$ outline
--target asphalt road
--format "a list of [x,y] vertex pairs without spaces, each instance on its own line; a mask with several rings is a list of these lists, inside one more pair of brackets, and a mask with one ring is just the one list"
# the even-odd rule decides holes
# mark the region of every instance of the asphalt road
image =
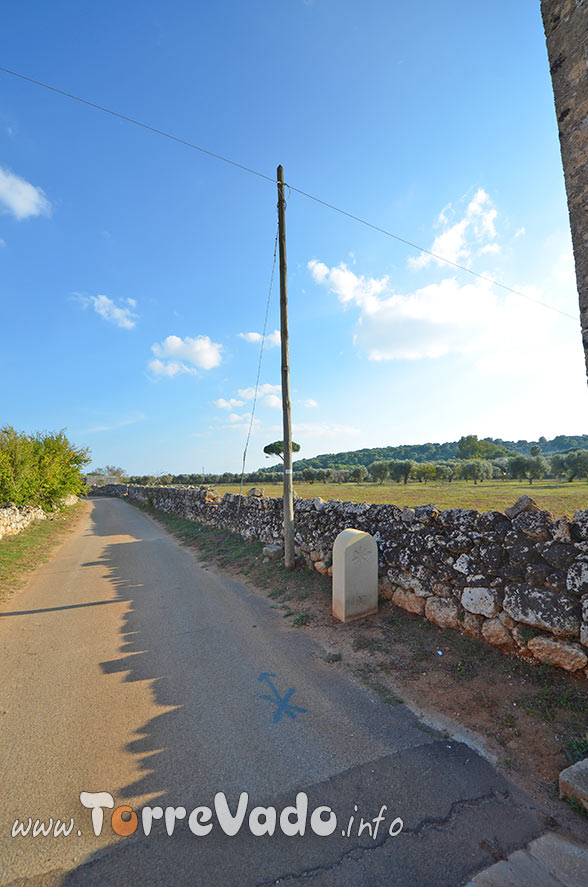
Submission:
[[[187,884],[205,887],[309,883],[323,887],[390,885],[438,887],[466,884],[470,876],[543,833],[529,800],[471,748],[433,733],[401,705],[388,705],[346,677],[302,631],[290,628],[268,601],[238,583],[212,574],[146,515],[120,500],[95,499],[79,530],[34,575],[27,587],[0,608],[0,883],[44,885]],[[128,804],[140,815],[133,835],[121,838],[111,829],[111,809],[106,809],[101,835],[94,835],[90,810],[80,803],[80,792],[111,794],[115,808]],[[237,835],[226,835],[214,811],[208,835],[194,835],[190,825],[205,824],[206,811],[190,816],[197,806],[214,808],[215,794],[224,792],[234,814],[241,792],[248,793],[247,812]],[[14,821],[29,819],[60,819],[72,827],[69,836],[11,836]],[[284,836],[278,820],[284,807],[294,804],[300,791],[309,798],[305,835]],[[254,806],[276,807],[278,822],[274,835],[253,836],[248,816]],[[154,818],[149,836],[144,833],[141,810],[145,807],[186,808],[169,836],[163,819]],[[309,814],[323,804],[337,815],[332,835],[315,835]],[[361,817],[371,822],[386,805],[377,835],[357,832]],[[401,817],[401,833],[389,836],[390,824]]]

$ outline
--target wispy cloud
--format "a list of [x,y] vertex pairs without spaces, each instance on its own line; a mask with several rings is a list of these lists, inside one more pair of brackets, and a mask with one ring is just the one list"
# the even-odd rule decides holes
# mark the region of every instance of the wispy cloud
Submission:
[[117,305],[114,301],[105,295],[99,295],[95,296],[91,296],[90,299],[96,313],[106,320],[123,329],[131,329],[135,327],[138,315],[131,310],[137,305],[135,299],[126,299]]
[[309,408],[318,408],[318,404],[315,400],[311,398],[306,398],[308,399],[305,399],[300,402],[302,406]]
[[[281,386],[265,383],[260,385],[258,391],[258,396],[261,397],[269,395],[281,395]],[[239,397],[245,400],[252,400],[255,395],[255,387],[249,387],[244,389],[239,389],[237,393]]]
[[218,407],[221,409],[231,410],[235,407],[239,407],[244,405],[245,401],[233,398],[230,398],[227,400],[223,398],[220,398],[213,402]]
[[144,420],[146,418],[144,414],[140,414],[133,417],[114,422],[115,423],[104,425],[98,425],[85,429],[80,432],[82,434],[92,434],[111,431],[120,428],[132,425]]
[[19,221],[30,217],[43,215],[48,216],[51,212],[51,205],[42,189],[33,185],[8,169],[0,166],[0,208],[5,213],[10,213]]
[[182,338],[171,335],[161,342],[152,345],[152,351],[157,356],[148,363],[149,368],[154,375],[171,378],[181,374],[197,374],[199,370],[210,370],[218,366],[222,360],[222,345],[212,342],[209,336],[201,335],[193,338],[189,337]]
[[[270,334],[266,335],[265,340],[265,347],[278,347],[281,343],[281,338],[280,331],[276,329]],[[239,333],[238,336],[247,342],[255,344],[260,344],[263,338],[262,334],[255,332],[249,332],[247,333]]]
[[445,207],[439,215],[437,225],[443,229],[434,239],[430,250],[442,259],[436,258],[428,253],[423,252],[418,256],[408,258],[408,267],[419,270],[435,263],[440,266],[446,265],[441,259],[469,266],[474,252],[480,254],[498,252],[499,248],[493,242],[496,237],[495,223],[497,212],[489,196],[483,188],[478,188],[474,196],[470,201],[461,219],[450,223],[457,216],[452,204]]

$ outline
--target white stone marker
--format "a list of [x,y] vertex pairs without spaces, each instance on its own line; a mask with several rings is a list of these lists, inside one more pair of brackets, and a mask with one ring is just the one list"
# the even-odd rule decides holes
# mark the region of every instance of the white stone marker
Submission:
[[338,619],[344,622],[376,613],[378,608],[378,554],[376,541],[370,534],[356,529],[346,529],[339,534],[335,540],[333,550],[332,614]]

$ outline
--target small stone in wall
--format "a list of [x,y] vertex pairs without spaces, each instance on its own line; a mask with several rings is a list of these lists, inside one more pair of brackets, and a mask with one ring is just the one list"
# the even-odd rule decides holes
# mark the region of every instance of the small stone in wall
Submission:
[[458,606],[453,600],[429,597],[426,598],[425,615],[427,619],[442,628],[458,628]]
[[573,545],[568,543],[563,543],[554,541],[546,543],[540,547],[541,555],[544,560],[553,567],[557,569],[566,569],[572,565],[577,555],[577,551]]
[[512,520],[522,513],[527,511],[530,512],[540,510],[534,500],[530,497],[525,495],[520,497],[515,503],[514,505],[505,509],[505,514]]
[[522,533],[533,540],[541,542],[549,541],[552,537],[551,524],[551,519],[548,511],[539,511],[537,512],[525,512],[521,514],[512,521],[512,525],[515,530]]
[[580,638],[582,644],[588,647],[588,593],[581,598],[581,615]]
[[272,544],[264,547],[262,551],[263,555],[270,560],[278,560],[282,557],[284,550],[282,545],[278,544]]
[[564,518],[555,519],[553,526],[553,536],[555,541],[563,543],[568,543],[572,541],[570,522]]
[[322,575],[327,575],[329,569],[323,560],[319,560],[314,563],[314,569]]
[[566,585],[568,593],[580,596],[588,593],[588,563],[579,561],[571,565],[567,573]]
[[426,599],[418,596],[410,591],[399,588],[394,593],[392,597],[393,603],[405,610],[412,613],[423,615],[425,611],[425,605]]
[[538,636],[530,640],[527,645],[528,649],[541,661],[573,672],[585,667],[588,663],[588,656],[578,645],[542,636]]
[[511,647],[513,644],[512,636],[499,618],[485,620],[482,626],[481,632],[483,637],[486,642],[493,646],[501,648]]
[[454,570],[463,574],[467,574],[469,572],[470,562],[470,558],[467,554],[462,554],[455,562],[453,565]]
[[471,613],[491,617],[496,615],[499,610],[496,591],[485,587],[471,587],[465,589],[461,597],[461,601],[463,608]]
[[502,611],[498,615],[498,617],[505,627],[510,630],[514,629],[516,623],[508,614]]
[[407,591],[411,591],[417,595],[424,597],[432,593],[428,584],[407,570],[388,570],[387,577],[392,584],[397,585]]
[[463,620],[458,621],[459,630],[470,637],[475,638],[480,637],[481,627],[484,620],[482,616],[465,611],[463,614]]

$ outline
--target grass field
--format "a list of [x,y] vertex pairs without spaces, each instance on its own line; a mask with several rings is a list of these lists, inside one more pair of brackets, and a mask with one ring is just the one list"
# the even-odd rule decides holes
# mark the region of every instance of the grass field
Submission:
[[[513,503],[522,495],[529,495],[535,500],[540,508],[550,511],[556,517],[565,515],[572,516],[575,510],[588,508],[588,483],[584,481],[567,482],[546,480],[530,484],[517,481],[490,481],[474,485],[471,481],[439,482],[420,483],[411,481],[408,485],[387,482],[383,484],[365,483],[360,484],[348,483],[344,484],[300,483],[295,481],[295,494],[302,499],[320,497],[325,500],[336,499],[353,502],[392,503],[399,506],[433,504],[442,509],[458,507],[485,511],[493,509],[502,511]],[[262,484],[265,496],[280,496],[282,492],[281,484]],[[222,495],[226,492],[239,493],[239,484],[218,484],[215,489]],[[252,487],[244,484],[244,492]]]

